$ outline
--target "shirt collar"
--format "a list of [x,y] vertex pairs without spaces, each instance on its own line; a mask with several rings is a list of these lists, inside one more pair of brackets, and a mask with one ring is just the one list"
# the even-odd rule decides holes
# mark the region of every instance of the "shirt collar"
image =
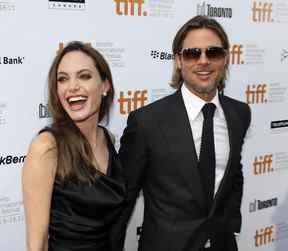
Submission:
[[[203,107],[207,102],[202,99],[191,92],[188,89],[185,84],[182,84],[181,91],[184,102],[188,115],[189,119],[192,121],[197,117]],[[224,118],[224,113],[219,100],[218,90],[217,89],[216,94],[212,100],[210,102],[216,105],[215,115],[221,117],[219,118]]]

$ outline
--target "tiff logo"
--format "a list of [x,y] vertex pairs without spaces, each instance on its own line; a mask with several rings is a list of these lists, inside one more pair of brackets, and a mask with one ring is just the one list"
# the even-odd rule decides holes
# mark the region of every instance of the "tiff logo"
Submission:
[[251,104],[266,103],[267,101],[266,97],[267,91],[267,85],[265,84],[260,84],[256,85],[252,84],[254,85],[248,85],[246,91],[245,90],[246,96],[246,100],[247,104]]
[[273,154],[267,154],[267,155],[256,157],[254,158],[253,167],[253,174],[255,175],[259,175],[267,173],[273,172],[273,165],[272,167],[273,159]]
[[253,1],[252,14],[252,21],[260,23],[269,22],[267,23],[272,22],[274,21],[272,17],[273,8],[272,10],[273,4],[271,3],[264,2],[259,2]]
[[147,11],[143,11],[143,8],[144,0],[114,0],[114,1],[116,4],[116,14],[122,16],[122,15],[129,16],[134,16],[136,11],[138,16],[146,16],[148,15]]
[[38,112],[39,118],[48,118],[52,116],[49,114],[48,105],[45,105],[41,103],[39,105]]
[[243,45],[239,44],[234,44],[233,46],[232,44],[230,51],[229,64],[239,64],[237,65],[241,64],[244,64],[244,61],[242,59],[243,49]]
[[274,241],[273,237],[274,231],[274,226],[272,225],[264,228],[259,229],[261,230],[256,230],[256,231],[254,238],[255,242],[255,247],[258,247],[272,243]]
[[127,90],[127,95],[125,96],[123,91],[120,91],[120,95],[118,99],[118,100],[120,107],[120,114],[127,114],[134,110],[135,110],[145,105],[145,104],[148,99],[147,94],[148,96],[148,94],[147,90],[139,90],[133,91],[135,92],[129,90],[128,92]]

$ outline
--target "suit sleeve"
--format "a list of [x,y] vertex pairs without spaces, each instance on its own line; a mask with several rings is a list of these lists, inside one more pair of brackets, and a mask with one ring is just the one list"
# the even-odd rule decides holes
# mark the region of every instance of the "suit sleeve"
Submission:
[[147,163],[147,155],[146,150],[144,133],[141,127],[138,114],[135,111],[129,114],[126,127],[121,138],[120,143],[119,156],[123,167],[124,173],[124,177],[126,182],[127,194],[126,202],[121,215],[112,230],[113,234],[113,241],[111,237],[111,245],[114,245],[113,251],[118,251],[123,250],[126,232],[127,225],[130,217],[132,213],[138,196],[142,186],[144,180],[145,174],[144,170]]
[[[230,194],[228,200],[227,207],[229,218],[229,220],[230,230],[234,232],[235,233],[240,233],[242,220],[241,213],[241,206],[243,191],[243,170],[242,172],[243,167],[241,163],[241,154],[240,152],[239,158],[238,165],[235,170],[236,170],[235,173],[233,181],[233,186]],[[245,112],[244,112],[242,117],[241,118],[243,126],[243,132],[241,141],[242,141],[242,148],[245,141],[245,136],[250,125],[251,117],[251,113],[250,109],[248,105],[245,105]]]

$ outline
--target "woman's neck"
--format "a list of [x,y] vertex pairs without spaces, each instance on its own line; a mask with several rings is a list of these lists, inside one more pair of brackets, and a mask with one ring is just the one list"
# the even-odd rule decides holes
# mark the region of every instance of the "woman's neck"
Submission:
[[96,119],[94,115],[93,117],[91,117],[87,120],[79,122],[76,122],[76,126],[77,126],[88,141],[93,149],[96,146],[98,137],[99,135],[99,130],[100,132],[98,125],[98,115]]

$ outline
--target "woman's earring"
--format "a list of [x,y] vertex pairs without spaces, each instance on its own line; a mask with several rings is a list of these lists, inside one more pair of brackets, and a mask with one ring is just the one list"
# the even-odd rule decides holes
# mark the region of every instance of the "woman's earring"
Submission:
[[107,95],[107,92],[103,92],[102,95],[104,97],[108,96]]

